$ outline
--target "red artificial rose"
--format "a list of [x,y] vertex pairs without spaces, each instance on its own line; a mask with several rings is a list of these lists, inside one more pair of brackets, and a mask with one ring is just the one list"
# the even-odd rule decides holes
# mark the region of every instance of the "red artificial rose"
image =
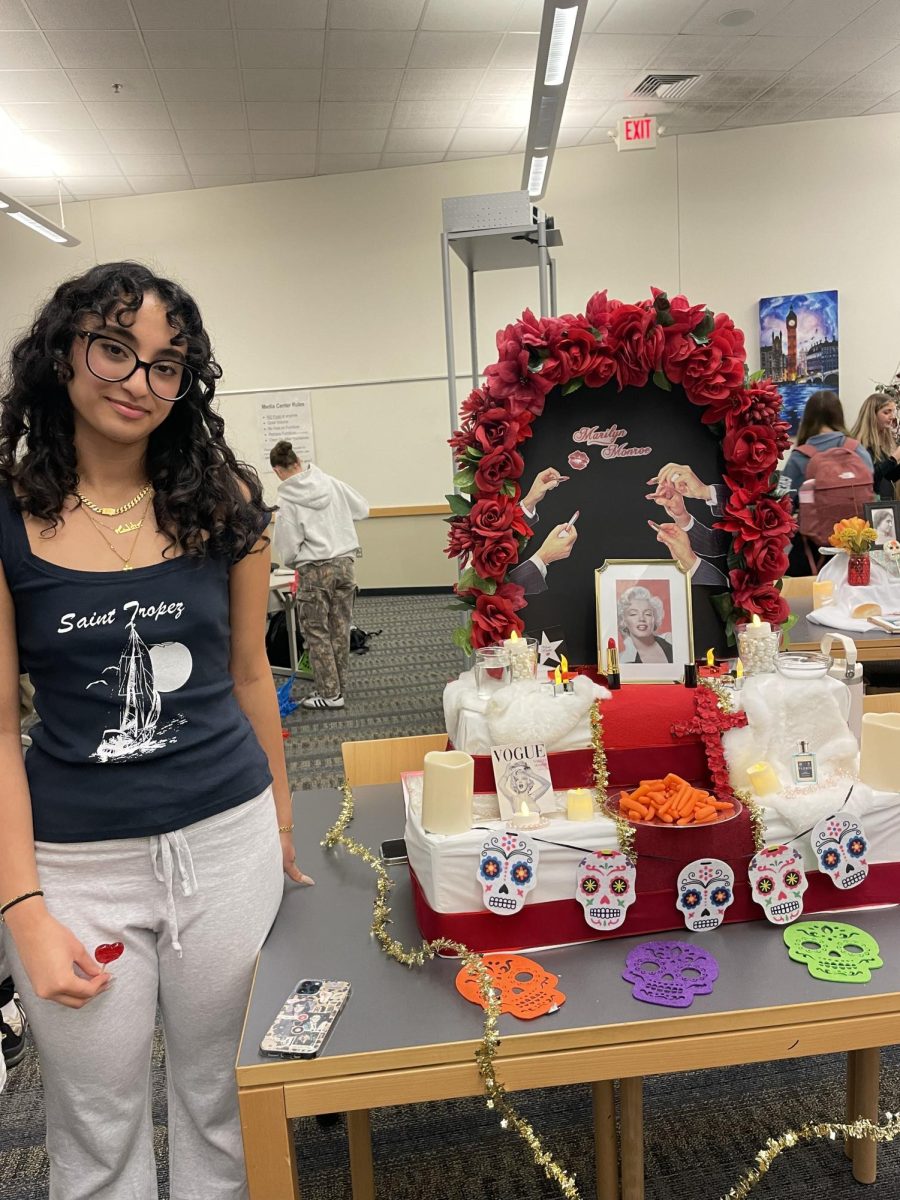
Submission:
[[496,343],[499,360],[515,359],[523,348],[518,323],[509,324],[496,333]]
[[724,437],[722,446],[729,476],[742,483],[750,482],[753,477],[768,478],[775,466],[779,457],[774,434],[769,426],[756,424],[729,430]]
[[458,557],[464,566],[476,542],[469,517],[451,518],[448,542],[445,552],[448,557]]
[[486,453],[497,448],[512,450],[519,442],[532,435],[530,424],[527,420],[518,420],[511,418],[505,409],[495,406],[485,411],[479,419],[473,431],[474,443]]
[[555,385],[563,384],[576,377],[583,377],[591,370],[601,350],[596,336],[588,327],[583,318],[567,317],[561,319],[559,327],[549,341],[549,355],[542,365],[541,374]]
[[747,544],[742,551],[746,564],[762,580],[780,580],[788,570],[788,558],[782,541],[770,538],[761,538]]
[[674,332],[669,329],[663,329],[665,339],[663,350],[661,368],[668,379],[674,384],[682,384],[685,367],[698,349],[697,343],[689,336],[679,332]]
[[707,311],[704,304],[691,306],[685,297],[681,294],[671,298],[659,289],[652,287],[651,291],[653,298],[654,307],[660,315],[660,322],[663,326],[666,336],[685,333],[697,327],[704,319]]
[[602,337],[609,327],[612,314],[617,308],[621,306],[621,302],[608,299],[608,293],[605,289],[601,292],[597,292],[591,297],[586,306],[585,315],[590,326],[598,331]]
[[722,420],[735,404],[735,394],[743,388],[746,353],[743,334],[726,315],[716,314],[713,330],[706,345],[700,346],[686,363],[683,374],[683,383],[688,397],[693,403],[710,406],[701,418],[706,424]]
[[789,606],[773,582],[768,581],[760,582],[754,572],[739,569],[731,571],[729,576],[731,585],[733,603],[737,609],[743,610],[750,614],[757,613],[761,619],[780,626],[789,616]]
[[473,648],[478,648],[496,643],[509,636],[513,629],[520,634],[524,629],[524,622],[514,614],[526,604],[523,588],[514,584],[506,583],[499,585],[494,595],[479,592],[472,616],[471,640]]
[[513,358],[503,360],[486,368],[485,388],[493,401],[504,403],[513,417],[518,417],[527,411],[538,417],[543,410],[546,394],[553,386],[551,382],[529,368],[529,353],[523,349]]
[[788,497],[779,500],[764,498],[753,501],[751,493],[742,488],[731,493],[725,505],[725,516],[716,523],[716,527],[734,534],[734,548],[739,551],[747,544],[764,537],[788,541],[796,527],[791,514],[791,503]]
[[452,449],[455,457],[461,458],[466,448],[474,446],[476,442],[475,430],[467,423],[463,423],[461,428],[453,432],[448,442]]
[[748,393],[751,402],[749,415],[751,420],[764,422],[773,418],[777,418],[781,411],[782,399],[774,383],[769,379],[761,379],[755,381],[749,386]]
[[665,339],[662,330],[656,323],[656,312],[648,303],[646,306],[632,305],[622,305],[612,314],[609,331],[609,344],[615,351],[616,372],[620,391],[624,386],[644,386],[650,373],[659,368]]
[[524,467],[522,456],[514,450],[507,450],[500,447],[492,450],[484,455],[479,461],[475,470],[475,486],[478,492],[483,493],[498,492],[506,479],[517,479],[521,477]]
[[506,496],[489,496],[475,501],[468,517],[473,534],[479,538],[492,538],[502,536],[509,532],[527,536],[531,534],[531,529],[525,522],[521,509],[514,500]]
[[602,346],[594,357],[591,365],[584,377],[585,386],[592,388],[599,388],[605,386],[612,379],[616,372],[616,360],[610,348],[606,346]]
[[567,460],[570,467],[574,470],[584,470],[589,464],[590,460],[588,454],[583,451],[578,450],[570,453]]
[[471,562],[476,573],[484,579],[492,579],[499,582],[505,574],[508,567],[517,560],[518,546],[514,537],[509,533],[480,542],[473,550]]

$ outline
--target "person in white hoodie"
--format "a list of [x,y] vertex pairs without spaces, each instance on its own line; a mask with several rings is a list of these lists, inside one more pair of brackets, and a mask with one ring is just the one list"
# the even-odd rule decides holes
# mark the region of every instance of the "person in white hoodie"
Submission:
[[306,708],[344,708],[349,662],[350,629],[356,584],[354,562],[360,551],[354,522],[368,517],[369,508],[365,499],[349,485],[329,475],[311,463],[301,464],[290,442],[280,440],[270,452],[270,462],[279,480],[277,518],[275,524],[274,549],[282,564],[298,569],[298,618],[308,651],[318,690],[300,702]]

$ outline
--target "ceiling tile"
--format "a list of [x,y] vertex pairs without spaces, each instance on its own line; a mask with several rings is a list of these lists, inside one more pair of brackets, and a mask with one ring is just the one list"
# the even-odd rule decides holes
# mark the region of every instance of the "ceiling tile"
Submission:
[[116,174],[119,169],[115,158],[110,154],[100,154],[96,155],[73,155],[60,157],[57,173],[64,176],[107,177]]
[[406,101],[429,100],[468,100],[473,96],[483,74],[481,70],[465,69],[421,69],[408,70],[404,73],[399,99]]
[[803,110],[798,115],[797,119],[801,120],[818,119],[831,119],[850,116],[862,115],[871,105],[871,98],[862,97],[858,94],[843,94],[838,90],[822,98]]
[[698,101],[703,102],[745,104],[776,83],[781,76],[782,72],[772,71],[749,71],[741,72],[728,69],[704,75],[690,90],[689,97],[691,103]]
[[635,72],[584,70],[575,68],[572,73],[568,95],[569,100],[614,100],[626,98],[644,75],[643,71]]
[[315,102],[287,103],[278,102],[251,102],[246,104],[247,118],[250,129],[314,129],[318,128],[319,112],[319,104]]
[[10,31],[0,30],[0,69],[40,69],[57,67],[56,58],[47,46],[41,33],[37,31]]
[[370,170],[379,168],[381,154],[328,154],[319,156],[319,174],[344,173]]
[[26,197],[36,198],[40,197],[56,199],[58,193],[56,180],[49,177],[9,177],[4,176],[2,190],[8,194],[27,203],[29,202]]
[[444,156],[441,152],[430,153],[426,152],[387,152],[382,155],[381,162],[382,168],[390,168],[420,165],[442,161]]
[[22,128],[30,131],[45,130],[90,129],[95,127],[91,115],[82,103],[75,101],[70,102],[18,104],[3,102],[4,111]]
[[465,161],[490,157],[497,157],[497,153],[492,151],[484,151],[480,152],[474,151],[450,151],[444,156],[444,161]]
[[240,30],[237,34],[240,62],[244,68],[321,68],[323,64],[325,37],[324,31],[309,30],[257,29]]
[[139,154],[121,154],[117,156],[119,167],[126,176],[167,175],[188,174],[184,158],[181,154]]
[[385,101],[397,98],[404,72],[399,69],[344,69],[328,68],[325,73],[324,100],[362,100]]
[[676,110],[662,117],[660,123],[669,133],[694,132],[719,128],[726,119],[740,110],[741,105],[702,105],[682,105]]
[[23,5],[20,0],[0,0],[0,29],[5,30],[9,29],[16,30],[32,30],[36,25],[29,17]]
[[583,132],[598,123],[609,105],[603,100],[594,101],[576,100],[567,99],[563,111],[561,121],[561,127],[579,127]]
[[327,0],[231,0],[235,27],[240,28],[283,29],[324,29],[326,24]]
[[611,10],[601,21],[597,29],[600,33],[635,34],[678,34],[686,22],[701,6],[704,0],[618,0]]
[[762,33],[804,35],[812,31],[824,38],[832,35],[845,27],[872,4],[872,0],[833,0],[829,4],[819,0],[792,0],[794,1],[762,26]]
[[185,158],[192,174],[203,176],[233,174],[241,174],[252,170],[252,164],[249,154],[186,154]]
[[884,39],[872,38],[856,39],[840,33],[811,53],[800,65],[802,71],[817,70],[829,71],[836,69],[844,74],[862,70],[873,64],[884,55],[886,47]]
[[492,98],[507,98],[528,97],[532,95],[534,84],[534,70],[505,70],[489,69],[485,74],[479,85],[476,93],[479,97]]
[[699,71],[711,69],[725,65],[731,60],[741,47],[741,38],[734,36],[677,35],[651,60],[650,65],[656,69],[675,71]]
[[462,128],[457,131],[451,144],[451,151],[475,151],[489,153],[504,154],[510,152],[522,131],[521,127],[508,128]]
[[318,101],[321,88],[321,71],[312,69],[246,69],[241,72],[245,96],[248,101],[259,102],[281,101],[286,102]]
[[385,143],[385,152],[402,153],[440,152],[442,154],[447,150],[456,131],[455,126],[446,128],[391,129]]
[[246,129],[246,119],[243,106],[239,103],[221,102],[171,102],[168,107],[174,127],[178,130],[187,129]]
[[847,35],[853,37],[875,37],[888,38],[894,41],[900,41],[900,7],[895,0],[879,0],[872,7],[868,8],[844,30]]
[[139,36],[136,31],[103,29],[97,30],[65,30],[49,31],[46,35],[62,67],[86,68],[95,67],[146,68],[148,64]]
[[86,106],[99,129],[165,129],[170,127],[171,123],[166,105],[161,102],[145,101],[147,102],[89,102]]
[[107,130],[104,135],[106,145],[111,152],[117,155],[137,154],[148,155],[180,154],[182,149],[174,130],[170,129],[129,129]]
[[241,129],[223,130],[209,129],[195,130],[180,130],[177,135],[180,150],[192,154],[249,154],[250,144],[248,131]]
[[482,0],[429,0],[420,27],[425,30],[456,31],[500,31],[508,28],[519,7],[519,0],[491,0],[490,4]]
[[284,154],[275,153],[253,155],[254,174],[279,175],[290,177],[302,177],[315,175],[316,165],[316,153],[302,153]]
[[468,68],[487,67],[500,43],[501,37],[498,33],[419,32],[416,38],[409,61],[410,67],[419,68]]
[[[578,145],[589,130],[583,127],[560,128],[557,139],[557,147],[566,148]],[[526,136],[523,135],[512,149],[516,152],[523,151],[526,143]]]
[[888,97],[897,89],[898,81],[896,76],[886,76],[874,70],[869,70],[858,73],[828,94],[829,98],[836,94],[843,96],[856,96],[862,99],[868,99],[869,105]]
[[[608,106],[597,123],[607,127],[614,124],[622,117],[628,117],[650,115],[657,115],[662,120],[668,121],[672,111],[663,102],[643,99],[637,102],[633,101],[621,102]],[[732,105],[729,111],[734,111],[739,105]]]
[[418,26],[425,0],[331,0],[330,11],[330,29],[342,29],[415,30]]
[[45,30],[58,29],[134,29],[134,22],[126,0],[28,0],[29,7],[38,25]]
[[252,172],[236,172],[234,173],[207,175],[193,175],[195,187],[204,189],[209,188],[247,184],[254,182]]
[[381,152],[384,147],[387,129],[376,130],[370,129],[356,130],[348,129],[346,130],[323,130],[319,136],[319,148],[322,153],[333,154],[352,154]]
[[[540,30],[544,7],[544,0],[523,0],[511,22],[511,29],[537,33]],[[614,0],[588,0],[583,27],[585,32],[593,32],[613,7]]]
[[10,102],[17,103],[50,102],[70,99],[75,101],[78,95],[63,70],[50,70],[21,71],[9,70],[0,71],[0,103]]
[[530,114],[530,101],[496,101],[474,100],[468,105],[463,121],[464,126],[481,129],[501,126],[504,130],[516,126],[527,126]]
[[802,36],[779,36],[764,34],[760,34],[747,38],[729,62],[729,67],[738,69],[755,68],[774,70],[787,70],[794,66],[807,56],[821,44],[822,39],[816,35]]
[[163,95],[167,101],[194,100],[227,101],[241,99],[241,84],[237,69],[198,69],[161,69],[156,72]]
[[883,101],[867,110],[869,114],[900,112],[900,90]]
[[[729,33],[744,37],[756,34],[768,23],[789,7],[790,0],[752,0],[752,6],[738,4],[733,0],[706,0],[695,16],[686,23],[683,33]],[[754,14],[753,18],[737,26],[721,25],[721,18],[737,9],[743,9]]]
[[610,127],[605,124],[588,131],[584,136],[579,144],[584,145],[609,144],[612,140],[610,136]]
[[132,194],[128,182],[123,176],[113,175],[108,177],[82,176],[65,176],[62,181],[76,200],[98,199]]
[[540,35],[536,34],[517,32],[511,32],[504,35],[491,64],[493,68],[513,69],[520,68],[534,72],[536,63]]
[[[805,107],[831,90],[839,83],[843,81],[840,75],[827,78],[817,72],[808,72],[798,69],[787,73],[774,83],[759,96],[760,103],[765,104],[798,99],[798,107]],[[843,72],[845,78],[850,72]]]
[[722,127],[726,128],[780,123],[791,120],[803,106],[792,100],[766,103],[755,102],[745,107],[725,120]]
[[415,33],[395,31],[390,32],[345,30],[333,30],[328,32],[327,45],[327,63],[330,68],[354,68],[359,67],[376,68],[405,67],[409,59]]
[[582,35],[576,55],[576,64],[579,68],[592,69],[635,69],[643,67],[657,54],[661,52],[670,39],[668,35],[656,36],[597,33]]
[[173,176],[136,176],[129,179],[132,189],[139,194],[149,194],[193,189],[191,178],[183,175]]
[[101,154],[107,153],[112,149],[98,129],[75,129],[63,131],[45,131],[38,134],[35,140],[54,155]]
[[232,30],[162,30],[145,32],[144,37],[153,66],[159,68],[194,68],[202,65],[205,69],[236,67],[236,60]]
[[318,133],[314,130],[255,130],[250,133],[251,148],[254,155],[293,155],[316,154]]
[[404,128],[455,127],[461,121],[466,105],[463,100],[426,100],[414,101],[400,100],[394,105],[393,127],[397,129]]
[[132,0],[142,30],[213,30],[230,29],[230,23],[228,0],[183,0]]
[[386,129],[391,123],[395,105],[391,102],[363,103],[359,102],[325,102],[322,107],[322,128],[338,130],[349,129]]
[[[113,100],[117,94],[123,100],[137,101],[148,99],[159,99],[161,95],[154,71],[147,69],[116,70],[92,68],[94,69],[69,69],[67,75],[82,100],[95,101]],[[117,83],[122,85],[122,90],[118,93],[113,93],[113,85]]]

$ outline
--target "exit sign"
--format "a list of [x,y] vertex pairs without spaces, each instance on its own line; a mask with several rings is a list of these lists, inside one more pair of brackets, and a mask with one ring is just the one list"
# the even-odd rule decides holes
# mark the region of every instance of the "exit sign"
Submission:
[[654,116],[620,118],[618,123],[617,148],[621,151],[655,148],[657,143],[657,122]]

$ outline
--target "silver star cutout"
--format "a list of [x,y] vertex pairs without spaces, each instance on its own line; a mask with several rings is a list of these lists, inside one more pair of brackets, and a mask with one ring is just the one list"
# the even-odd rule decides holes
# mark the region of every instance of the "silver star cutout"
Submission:
[[542,631],[541,640],[538,647],[539,665],[546,665],[550,663],[559,663],[560,659],[557,650],[562,643],[564,639],[560,639],[556,641],[552,641],[548,639],[546,632]]

